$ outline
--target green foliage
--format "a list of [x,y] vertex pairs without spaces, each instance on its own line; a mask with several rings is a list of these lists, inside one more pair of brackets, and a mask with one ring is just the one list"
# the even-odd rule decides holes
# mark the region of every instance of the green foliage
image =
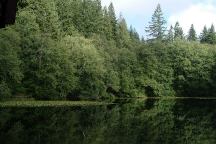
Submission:
[[78,78],[78,85],[76,88],[77,94],[81,96],[92,98],[99,98],[100,94],[104,91],[103,77],[105,70],[105,68],[103,64],[103,59],[99,54],[90,41],[84,38],[80,37],[72,37],[68,36],[64,38],[62,42],[63,42],[69,51],[68,50],[70,57],[70,61],[72,61],[76,70],[75,74]]
[[10,98],[12,94],[11,95],[11,91],[7,84],[6,84],[4,81],[0,83],[0,100],[7,98]]
[[125,20],[121,15],[118,21],[118,22],[117,39],[116,37],[117,41],[117,46],[121,48],[125,47],[129,47],[128,46],[130,40],[130,36],[129,32],[127,28],[127,25]]
[[213,24],[210,29],[208,31],[207,39],[207,43],[212,44],[216,44],[216,34],[215,29]]
[[[113,27],[110,15],[109,15],[107,7],[104,7],[103,12],[103,19],[102,23],[103,27],[102,26],[102,31],[107,40],[114,40]],[[116,25],[115,26],[116,28]]]
[[196,32],[194,28],[194,25],[192,24],[188,33],[188,38],[186,38],[190,41],[196,41],[197,39]]
[[136,57],[136,55],[132,52],[127,49],[121,49],[119,52],[119,56],[117,64],[119,69],[120,83],[120,91],[124,93],[123,94],[131,96],[133,96],[136,94],[134,93],[136,88],[135,85],[135,71],[136,67],[135,67],[138,63]]
[[174,85],[173,85],[178,95],[185,96],[183,95],[192,96],[215,96],[214,92],[213,92],[211,87],[212,83],[211,74],[212,68],[214,64],[214,60],[213,57],[215,52],[214,48],[209,46],[210,45],[200,45],[196,43],[195,43],[176,42],[172,47],[173,51],[176,55],[179,55],[177,57],[173,57],[174,63],[173,62],[175,76]]
[[24,74],[23,85],[27,90],[30,94],[38,99],[50,99],[65,98],[69,92],[73,89],[74,81],[74,69],[72,64],[69,60],[66,49],[60,45],[50,37],[44,37],[43,32],[41,31],[35,15],[33,15],[31,11],[21,11],[19,14],[18,12],[16,29],[19,31],[22,38],[21,41],[22,52],[21,55],[23,63],[23,70]]
[[[32,94],[34,96],[37,98],[44,99],[50,98],[52,99],[64,97],[66,96],[68,89],[71,90],[70,87],[73,87],[73,66],[70,62],[69,63],[67,58],[66,51],[63,50],[65,49],[60,49],[54,41],[50,39],[46,38],[41,39],[41,37],[40,36],[36,36],[32,40],[29,40],[32,49],[26,50],[25,53],[25,58],[24,60],[25,64],[24,71],[25,77],[23,81],[24,84]],[[67,86],[67,82],[69,82],[68,84]]]
[[28,100],[25,100],[21,101],[6,101],[0,102],[0,108],[9,108],[13,107],[28,108],[41,108],[48,107],[52,108],[63,107],[78,107],[80,106],[85,107],[93,106],[108,105],[108,103],[101,102],[85,101],[54,101],[42,101]]
[[75,35],[75,31],[77,30],[85,36],[88,37],[95,33],[100,34],[102,33],[103,25],[103,13],[102,9],[101,2],[97,0],[91,1],[93,0],[86,0],[82,1],[78,0],[64,0],[66,1],[59,0],[55,0],[57,4],[57,9],[60,19],[62,30],[68,35]]
[[206,26],[204,26],[203,30],[200,36],[200,42],[202,43],[206,43],[207,41],[207,39],[208,31]]
[[167,41],[169,42],[173,42],[174,40],[174,30],[172,25],[171,25],[167,35]]
[[165,35],[166,27],[165,28],[166,21],[163,16],[163,15],[160,4],[158,4],[156,10],[155,9],[153,16],[152,14],[152,19],[150,23],[149,21],[149,25],[146,29],[147,34],[148,32],[149,37],[153,38],[151,39],[163,40]]
[[133,27],[128,28],[126,21],[121,14],[117,20],[112,2],[108,8],[102,8],[100,0],[49,0],[45,1],[41,0],[36,1],[32,0],[21,0],[18,5],[16,24],[5,29],[0,30],[0,86],[0,93],[6,97],[11,95],[16,96],[31,96],[37,99],[77,99],[81,98],[100,99],[109,99],[114,97],[159,96],[215,96],[215,64],[216,62],[215,57],[216,53],[214,44],[216,40],[214,26],[209,29],[205,27],[200,38],[201,43],[208,43],[213,45],[206,45],[195,42],[196,38],[196,33],[192,24],[188,38],[189,41],[184,40],[183,31],[178,22],[173,29],[172,25],[166,36],[165,20],[160,5],[158,5],[152,17],[152,21],[147,29],[150,41],[145,41],[143,37],[140,41],[139,35]]
[[22,74],[20,67],[21,62],[19,58],[20,48],[20,39],[19,34],[12,30],[12,28],[8,28],[0,30],[0,52],[1,50],[0,57],[0,98],[5,97],[7,97],[11,95],[11,92],[15,92],[16,86],[19,82],[20,84],[23,75]]
[[[58,101],[54,102],[44,101],[17,101],[1,102],[0,107],[29,107],[34,109],[16,111],[3,108],[0,112],[0,137],[1,143],[30,143],[46,143],[73,143],[94,144],[101,143],[105,144],[162,143],[215,143],[215,120],[214,103],[205,110],[203,104],[193,108],[197,101],[188,102],[189,107],[182,100],[178,103],[167,98],[184,97],[216,97],[216,33],[213,25],[208,30],[205,26],[200,37],[200,43],[196,42],[196,33],[192,24],[187,42],[184,38],[183,31],[178,22],[166,34],[165,21],[159,4],[147,29],[150,38],[155,40],[145,41],[144,37],[140,40],[138,33],[131,25],[129,30],[126,21],[122,16],[116,17],[112,2],[108,8],[102,8],[100,0],[19,0],[16,24],[0,30],[0,101],[11,97],[30,96],[37,100],[94,99],[102,99],[144,97],[151,97],[150,99],[138,100],[130,99],[125,101],[133,101],[133,103],[114,105],[107,107],[97,102],[78,102]],[[55,109],[39,109],[35,107],[61,107],[63,106],[78,106],[81,111],[67,108]],[[100,109],[88,106],[100,105]],[[80,106],[87,106],[86,109]]]
[[139,79],[140,83],[141,82],[140,86],[142,86],[146,92],[147,95],[152,96],[162,96],[166,95],[173,96],[174,94],[173,89],[172,91],[173,74],[173,70],[171,66],[171,61],[170,50],[167,46],[160,42],[157,42],[149,44],[147,46],[142,48],[139,56],[139,60],[141,63],[141,68],[143,69]]
[[174,27],[174,39],[184,39],[184,35],[183,30],[180,26],[179,22],[176,22],[175,26]]
[[200,36],[200,41],[201,43],[216,44],[216,34],[215,30],[214,25],[210,25],[212,26],[207,30],[207,27],[205,26]]
[[32,13],[35,17],[35,19],[37,23],[38,24],[40,29],[43,33],[43,34],[46,38],[48,36],[53,38],[56,39],[60,36],[60,26],[58,14],[56,8],[56,4],[54,0],[45,0],[47,1],[41,0],[36,1],[32,0],[28,0],[28,5],[21,11],[28,11]]
[[130,37],[133,41],[139,42],[140,40],[139,34],[138,33],[135,28],[134,29],[131,25],[130,27],[130,31],[129,29]]
[[79,12],[81,8],[81,2],[77,0],[63,0],[65,1],[59,0],[54,0],[56,1],[57,11],[59,18],[59,19],[61,26],[61,30],[64,34],[69,35],[74,35],[78,34],[78,24],[76,24],[76,19],[78,22],[80,16]]
[[115,13],[115,9],[114,8],[113,3],[110,3],[109,7],[108,8],[108,14],[112,29],[111,34],[112,32],[112,39],[114,39],[115,41],[117,34],[117,21]]

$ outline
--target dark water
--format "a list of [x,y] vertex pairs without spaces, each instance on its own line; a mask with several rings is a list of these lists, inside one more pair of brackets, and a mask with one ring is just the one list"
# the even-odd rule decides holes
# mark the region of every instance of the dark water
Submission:
[[126,100],[115,105],[103,106],[80,107],[50,108],[10,108],[0,109],[0,144],[216,144],[216,100],[161,100]]

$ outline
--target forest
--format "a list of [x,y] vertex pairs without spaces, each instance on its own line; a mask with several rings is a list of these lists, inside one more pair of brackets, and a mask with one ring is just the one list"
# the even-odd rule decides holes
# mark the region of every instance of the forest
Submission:
[[184,33],[179,22],[169,28],[168,27],[160,4],[157,5],[148,26],[142,25],[148,35],[145,38],[139,35],[135,28],[127,25],[126,21],[122,15],[117,16],[112,2],[108,7],[103,7],[100,0],[19,0],[16,19],[16,23],[0,30],[0,100],[16,97],[29,97],[39,100],[62,100],[85,99],[101,99],[144,97],[212,97],[216,96],[216,34],[214,26],[203,28],[203,32],[198,36],[192,23],[187,34]]

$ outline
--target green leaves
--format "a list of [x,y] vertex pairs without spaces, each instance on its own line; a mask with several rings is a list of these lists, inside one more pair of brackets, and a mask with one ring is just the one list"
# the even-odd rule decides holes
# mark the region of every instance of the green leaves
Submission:
[[212,88],[211,89],[212,85],[211,73],[214,62],[213,58],[215,51],[211,51],[215,49],[209,45],[202,45],[195,43],[189,43],[181,42],[179,43],[175,43],[172,48],[172,50],[176,55],[173,59],[174,74],[175,78],[173,86],[178,95],[183,96],[187,95],[188,96],[213,96],[215,95]]
[[188,36],[188,40],[191,41],[196,41],[197,39],[196,32],[194,28],[194,25],[192,24],[189,31]]
[[210,25],[212,26],[207,30],[207,28],[205,25],[202,32],[200,36],[200,41],[201,43],[216,44],[216,34],[215,30],[214,25]]
[[10,28],[5,28],[7,29],[1,29],[0,32],[0,97],[9,96],[15,89],[16,84],[20,83],[21,80],[23,75],[22,75],[20,67],[21,62],[19,58],[20,49],[19,44],[20,46],[20,38],[18,34]]
[[156,10],[155,9],[153,16],[152,14],[152,19],[150,23],[149,21],[149,25],[146,29],[146,33],[147,32],[149,37],[152,39],[163,40],[164,36],[165,36],[166,28],[165,26],[166,22],[163,16],[163,15],[160,4],[158,4]]
[[10,89],[5,81],[2,81],[0,84],[0,100],[7,98],[10,98],[11,96],[11,89]]
[[175,26],[174,27],[174,39],[178,39],[176,40],[181,39],[181,40],[184,39],[184,35],[182,27],[181,28],[179,22],[176,22]]
[[47,1],[41,0],[36,1],[32,0],[29,0],[29,2],[28,6],[24,8],[24,10],[31,11],[36,17],[36,21],[39,26],[40,30],[42,31],[45,36],[49,36],[55,39],[57,39],[60,35],[60,27],[59,18],[56,7],[56,4],[54,0],[45,0]]
[[91,43],[91,41],[86,39],[82,37],[75,37],[67,36],[62,41],[68,50],[69,55],[69,59],[73,64],[75,68],[76,69],[75,74],[78,80],[77,86],[75,88],[77,92],[78,90],[78,95],[83,96],[85,96],[89,98],[97,98],[101,95],[100,94],[104,89],[103,84],[104,86],[103,78],[105,70],[105,68],[103,64],[104,63],[103,59],[99,54],[95,48]]
[[[125,20],[122,16],[117,20],[112,2],[109,7],[102,9],[100,0],[51,0],[43,1],[25,0],[19,2],[19,8],[17,15],[16,24],[12,27],[0,30],[0,87],[1,95],[30,95],[37,99],[44,99],[89,98],[93,99],[115,97],[154,96],[169,96],[180,95],[193,96],[195,95],[214,96],[215,80],[215,47],[210,45],[203,45],[192,41],[196,39],[195,31],[192,24],[189,34],[188,41],[185,41],[183,31],[178,22],[176,24],[174,28],[170,27],[169,34],[165,38],[165,20],[160,5],[158,5],[152,17],[152,20],[147,30],[154,41],[148,41],[140,40],[139,35],[133,27],[129,29]],[[205,28],[203,32],[201,42],[214,44],[215,34],[214,25],[209,29]]]

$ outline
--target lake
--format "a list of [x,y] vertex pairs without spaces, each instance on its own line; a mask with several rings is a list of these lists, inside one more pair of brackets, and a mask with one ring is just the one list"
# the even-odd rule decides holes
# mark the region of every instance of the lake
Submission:
[[216,144],[216,100],[200,99],[125,99],[123,100],[116,100],[113,104],[107,105],[102,105],[55,107],[8,107],[0,109],[0,143],[3,144],[174,144]]

